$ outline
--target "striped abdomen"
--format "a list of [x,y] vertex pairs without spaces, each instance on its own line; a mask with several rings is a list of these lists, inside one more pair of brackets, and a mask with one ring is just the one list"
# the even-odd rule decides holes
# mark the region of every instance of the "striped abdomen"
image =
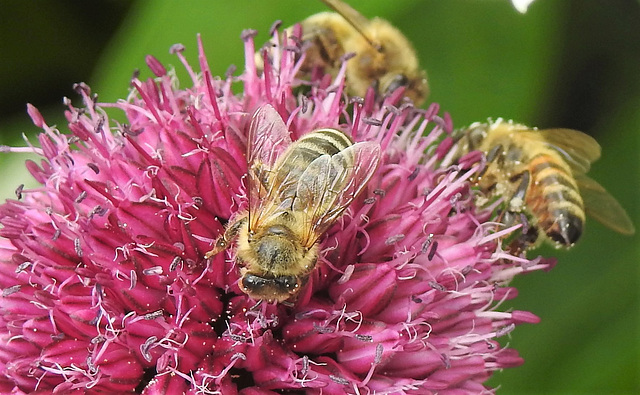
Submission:
[[[298,183],[304,172],[308,170],[311,163],[318,158],[324,155],[328,155],[333,156],[349,147],[353,145],[352,140],[341,131],[333,129],[318,129],[303,136],[292,144],[282,155],[273,167],[275,173],[270,181],[274,185],[282,185],[286,187],[280,197],[293,197],[296,192]],[[331,175],[325,174],[308,174],[306,175],[318,177]]]
[[544,231],[547,236],[555,242],[565,246],[571,246],[578,240],[582,233],[585,219],[584,205],[578,187],[569,167],[556,153],[541,153],[533,157],[529,163],[529,171],[531,175],[531,183],[526,198],[526,205],[538,221],[538,227]]
[[280,164],[274,167],[279,168],[293,170],[300,169],[304,170],[315,159],[323,155],[334,155],[354,144],[351,139],[341,131],[334,129],[320,129],[309,133],[292,143],[288,151],[284,153]]

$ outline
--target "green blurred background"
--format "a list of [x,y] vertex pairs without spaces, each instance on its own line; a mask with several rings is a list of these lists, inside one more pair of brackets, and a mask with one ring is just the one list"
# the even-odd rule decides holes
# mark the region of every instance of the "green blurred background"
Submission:
[[[518,14],[507,0],[351,0],[352,4],[367,16],[383,16],[402,29],[414,44],[429,77],[433,100],[451,114],[457,127],[498,115],[541,127],[564,127],[582,130],[596,137],[603,147],[603,157],[589,173],[619,199],[638,227],[640,187],[640,3],[636,0],[536,0],[525,15]],[[173,43],[184,43],[187,56],[195,65],[196,33],[201,33],[214,74],[223,74],[231,63],[243,67],[243,48],[239,33],[246,28],[259,29],[258,44],[266,40],[269,27],[278,18],[287,26],[325,8],[318,0],[160,1],[46,1],[36,2],[3,1],[0,13],[0,144],[20,144],[22,133],[33,137],[37,131],[26,115],[26,101],[38,106],[50,124],[58,124],[64,130],[62,96],[68,96],[80,103],[71,87],[74,82],[86,81],[104,102],[126,96],[130,77],[138,67],[144,77],[149,76],[144,61],[145,54],[153,54],[166,64],[180,65],[167,51]],[[496,374],[490,384],[501,387],[502,394],[640,394],[640,236],[622,237],[591,221],[580,243],[570,253],[543,249],[540,254],[558,256],[559,264],[551,272],[530,274],[514,281],[521,294],[508,307],[535,312],[543,323],[519,327],[505,340],[527,360],[524,366]],[[12,197],[18,184],[34,185],[22,167],[26,156],[0,154],[3,178],[0,188],[1,198]]]

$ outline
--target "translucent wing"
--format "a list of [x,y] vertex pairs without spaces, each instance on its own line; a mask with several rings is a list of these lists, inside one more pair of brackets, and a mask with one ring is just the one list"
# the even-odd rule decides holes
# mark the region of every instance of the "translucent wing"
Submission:
[[322,0],[328,7],[332,9],[339,14],[353,26],[357,30],[362,34],[370,21],[356,10],[346,3],[340,0]]
[[597,141],[590,136],[580,131],[569,129],[547,129],[537,131],[546,143],[562,155],[566,162],[571,167],[575,174],[584,174],[589,171],[591,163],[597,160],[600,156],[601,152],[601,148]]
[[585,210],[588,215],[614,231],[627,235],[631,235],[635,233],[635,228],[631,220],[626,212],[613,196],[612,196],[599,184],[595,181],[583,175],[576,178],[585,206]]
[[288,129],[280,116],[272,106],[267,104],[257,109],[253,116],[250,124],[247,151],[247,158],[249,167],[248,172],[249,225],[249,229],[255,229],[255,225],[259,223],[262,213],[270,211],[266,206],[274,203],[268,199],[269,191],[273,189],[271,178],[273,167],[278,157],[291,145],[291,141]]
[[359,32],[370,45],[380,51],[379,44],[372,41],[372,38],[365,33],[370,22],[370,20],[346,3],[340,0],[322,0],[325,4],[343,17],[353,28]]
[[252,118],[248,135],[249,141],[247,149],[247,159],[249,164],[258,163],[267,167],[271,168],[277,159],[286,149],[291,143],[290,134],[284,122],[276,110],[271,105],[267,104],[256,110]]
[[377,168],[380,158],[380,148],[377,143],[369,142],[362,142],[351,146],[333,156],[327,155],[320,156],[311,163],[300,177],[292,205],[293,211],[303,213],[304,223],[304,235],[302,239],[302,244],[308,247],[312,246],[323,233],[341,216],[344,211],[363,189]]

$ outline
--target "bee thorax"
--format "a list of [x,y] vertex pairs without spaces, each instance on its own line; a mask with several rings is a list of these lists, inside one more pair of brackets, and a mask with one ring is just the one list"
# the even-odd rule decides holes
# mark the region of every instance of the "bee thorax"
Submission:
[[291,231],[288,227],[281,225],[275,225],[268,227],[266,231],[266,235],[273,235],[291,237],[292,232]]
[[278,272],[284,268],[291,266],[296,258],[299,254],[296,245],[293,241],[294,237],[292,233],[286,226],[270,226],[262,236],[255,240],[255,252],[257,260],[264,269],[271,271]]

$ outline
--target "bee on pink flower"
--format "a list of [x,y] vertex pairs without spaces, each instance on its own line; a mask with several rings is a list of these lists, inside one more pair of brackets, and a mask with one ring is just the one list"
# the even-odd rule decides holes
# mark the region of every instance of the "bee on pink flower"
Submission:
[[[520,324],[538,322],[533,314],[521,311],[498,312],[498,303],[516,296],[515,289],[504,285],[519,273],[549,268],[550,262],[514,256],[502,250],[499,239],[515,228],[498,228],[490,208],[476,208],[468,181],[479,168],[440,165],[449,148],[439,142],[452,131],[452,121],[433,103],[426,112],[402,103],[399,90],[381,99],[372,94],[352,102],[344,96],[345,64],[340,68],[331,86],[315,83],[307,96],[296,95],[299,60],[290,48],[301,40],[281,41],[276,31],[262,73],[255,68],[253,32],[244,32],[246,64],[240,77],[212,78],[200,41],[198,74],[184,58],[182,45],[171,49],[191,75],[192,87],[179,89],[172,75],[153,57],[146,59],[156,78],[132,81],[133,92],[127,101],[100,104],[85,84],[76,85],[85,107],[77,108],[67,101],[67,132],[51,127],[32,105],[27,109],[35,125],[43,130],[33,151],[43,158],[25,165],[41,187],[21,190],[20,200],[9,200],[0,206],[0,391],[19,393],[206,393],[247,394],[301,391],[308,393],[477,393],[491,390],[484,384],[494,371],[522,364],[515,350],[504,347],[496,340]],[[304,243],[313,253],[295,280],[292,303],[276,303],[285,296],[265,297],[274,303],[257,303],[252,275],[273,287],[280,273],[247,263],[241,245],[211,253],[217,239],[246,218],[245,234],[262,228],[252,227],[252,214],[281,215],[282,211],[319,225]],[[289,183],[282,163],[308,139],[317,138],[317,130],[332,130],[333,136],[348,136],[329,158],[315,154],[304,173],[294,170]],[[296,199],[302,199],[317,210],[315,215],[296,209]],[[272,235],[287,231],[260,217]],[[299,180],[308,176],[319,188],[301,189]],[[111,121],[110,112],[124,111],[126,123]],[[256,150],[256,146],[284,144],[277,152]],[[319,202],[304,193],[328,191]],[[234,95],[231,87],[239,78],[243,93]],[[17,153],[26,148],[6,148]]]

